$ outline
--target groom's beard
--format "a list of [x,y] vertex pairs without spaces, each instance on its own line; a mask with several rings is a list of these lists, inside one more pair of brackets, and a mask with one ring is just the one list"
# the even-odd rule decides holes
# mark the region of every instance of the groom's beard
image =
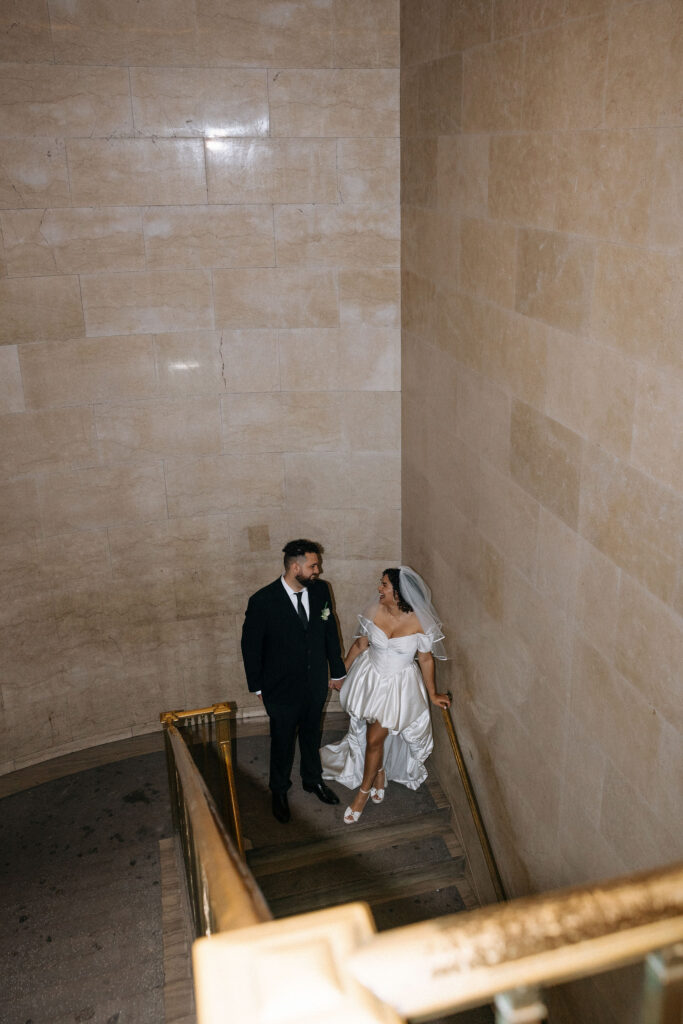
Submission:
[[316,576],[309,578],[304,577],[298,574],[295,578],[299,584],[303,587],[307,588],[311,583],[315,581],[318,577]]

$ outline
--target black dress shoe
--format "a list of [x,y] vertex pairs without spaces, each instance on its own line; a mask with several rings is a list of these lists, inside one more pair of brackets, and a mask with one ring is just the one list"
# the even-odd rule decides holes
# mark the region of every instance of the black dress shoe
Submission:
[[341,799],[327,786],[322,781],[313,785],[303,784],[303,788],[305,791],[314,793],[318,798],[318,799],[327,804],[339,804]]
[[284,823],[289,822],[291,816],[288,801],[286,794],[272,793],[272,812],[274,816],[279,822]]

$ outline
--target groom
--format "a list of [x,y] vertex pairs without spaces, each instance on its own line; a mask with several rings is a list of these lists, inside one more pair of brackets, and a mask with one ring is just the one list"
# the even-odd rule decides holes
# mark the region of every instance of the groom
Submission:
[[299,538],[284,545],[284,574],[249,598],[242,634],[241,647],[249,690],[261,697],[270,720],[271,749],[269,786],[271,790],[273,815],[283,824],[290,820],[287,792],[290,786],[296,736],[299,732],[300,766],[303,788],[327,804],[338,804],[340,798],[323,783],[319,749],[321,716],[328,691],[328,663],[334,682],[346,675],[328,584],[319,579],[322,569],[322,546],[312,541]]

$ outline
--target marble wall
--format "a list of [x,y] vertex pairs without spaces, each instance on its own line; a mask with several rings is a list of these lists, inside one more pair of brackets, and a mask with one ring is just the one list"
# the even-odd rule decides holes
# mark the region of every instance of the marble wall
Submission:
[[[683,6],[674,0],[480,0],[402,0],[402,75],[403,559],[425,571],[446,622],[451,658],[440,678],[454,690],[456,723],[510,891],[519,894],[654,866],[683,856],[683,564],[683,296],[681,266],[683,158]],[[631,1011],[615,997],[611,1013],[623,1023]]]
[[352,608],[366,595],[381,564],[398,561],[400,546],[399,134],[398,0],[146,0],[7,0],[0,13],[0,577],[0,689],[5,771],[61,752],[156,727],[160,710],[232,698],[248,711],[256,701],[245,693],[238,642],[246,596],[279,573],[283,542],[307,534],[322,541],[347,635]]

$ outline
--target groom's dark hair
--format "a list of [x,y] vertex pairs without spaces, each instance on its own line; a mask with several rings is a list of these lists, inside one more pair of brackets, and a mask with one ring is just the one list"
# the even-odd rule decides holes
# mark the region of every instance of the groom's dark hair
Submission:
[[307,553],[314,553],[321,557],[324,549],[322,545],[310,540],[301,538],[289,542],[283,547],[285,572],[288,569],[292,562],[304,558]]

